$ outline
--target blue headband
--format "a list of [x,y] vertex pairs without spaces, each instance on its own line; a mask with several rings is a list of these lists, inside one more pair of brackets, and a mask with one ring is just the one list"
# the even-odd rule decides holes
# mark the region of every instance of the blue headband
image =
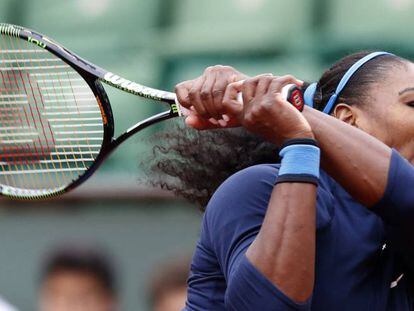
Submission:
[[[366,63],[377,56],[386,55],[394,55],[387,52],[375,52],[369,54],[362,58],[349,68],[340,81],[334,93],[330,98],[328,102],[323,111],[325,114],[330,114],[336,102],[339,95],[345,87],[348,82],[358,69],[362,67]],[[313,83],[305,90],[304,96],[305,104],[313,108],[313,100],[316,90],[317,83]]]
[[317,87],[317,83],[311,83],[306,89],[303,95],[304,97],[304,99],[305,105],[309,106],[313,108],[314,105],[313,100]]

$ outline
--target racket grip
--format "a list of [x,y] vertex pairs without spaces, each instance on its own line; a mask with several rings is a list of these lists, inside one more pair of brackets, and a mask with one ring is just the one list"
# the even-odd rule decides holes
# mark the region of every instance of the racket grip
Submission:
[[301,112],[303,111],[305,105],[304,96],[302,91],[298,86],[294,85],[289,88],[286,96],[286,100],[290,103],[298,110]]
[[[304,100],[303,93],[299,87],[297,85],[293,84],[289,84],[284,87],[283,88],[281,93],[284,99],[285,99],[301,112],[303,111],[305,104]],[[237,95],[237,101],[241,104],[243,104],[243,97],[241,92],[240,91]]]
[[[303,111],[305,104],[304,100],[303,93],[299,87],[294,84],[290,84],[283,87],[282,92],[281,92],[284,99],[285,99],[301,112]],[[182,106],[181,106],[176,97],[175,98],[175,102],[180,108],[180,115],[186,116],[190,114],[190,111]],[[243,96],[241,92],[237,92],[237,100],[242,106],[243,104]]]

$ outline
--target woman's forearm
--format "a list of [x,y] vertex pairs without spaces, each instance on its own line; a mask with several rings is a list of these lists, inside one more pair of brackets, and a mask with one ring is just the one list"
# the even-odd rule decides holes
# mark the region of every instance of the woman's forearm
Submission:
[[315,136],[319,143],[322,151],[321,163],[323,168],[345,188],[353,197],[366,206],[371,206],[379,201],[383,194],[386,187],[391,155],[391,149],[384,144],[368,134],[356,128],[330,116],[311,108],[305,107],[303,113],[311,126]]
[[308,183],[280,183],[274,187],[263,224],[258,235],[247,251],[246,256],[256,268],[286,295],[297,302],[305,302],[311,295],[313,290],[315,262],[316,208],[316,186]]

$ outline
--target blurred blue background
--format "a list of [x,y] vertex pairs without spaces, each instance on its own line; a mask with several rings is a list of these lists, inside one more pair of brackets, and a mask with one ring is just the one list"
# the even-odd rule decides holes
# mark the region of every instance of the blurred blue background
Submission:
[[[81,56],[102,67],[127,78],[152,87],[170,90],[180,81],[195,78],[208,66],[216,64],[231,65],[250,75],[271,72],[275,74],[293,74],[304,80],[316,80],[324,70],[337,59],[351,52],[367,49],[387,50],[409,58],[414,55],[414,0],[210,0],[206,1],[186,0],[0,0],[0,21],[22,25],[45,34]],[[151,127],[135,137],[118,149],[91,180],[71,194],[54,202],[29,205],[0,200],[0,293],[21,310],[35,310],[37,279],[43,255],[50,246],[68,238],[96,241],[104,245],[114,254],[119,267],[121,280],[121,310],[147,310],[145,288],[152,269],[159,261],[183,253],[191,253],[197,238],[201,214],[196,207],[172,198],[167,194],[149,189],[137,181],[143,169],[139,165],[152,146],[143,139],[157,130]],[[120,133],[135,122],[161,110],[160,105],[107,88],[116,119],[116,132]]]

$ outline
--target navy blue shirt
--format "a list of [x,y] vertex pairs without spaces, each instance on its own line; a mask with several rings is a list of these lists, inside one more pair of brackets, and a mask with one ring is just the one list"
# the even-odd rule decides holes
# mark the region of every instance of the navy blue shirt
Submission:
[[411,290],[408,274],[414,267],[414,167],[393,150],[387,187],[384,197],[374,208],[369,209],[356,202],[343,188],[325,173],[321,172],[320,182],[317,194],[316,272],[313,296],[306,303],[297,303],[285,295],[250,263],[244,254],[259,232],[278,173],[278,165],[259,165],[248,168],[233,175],[220,186],[211,199],[204,215],[200,239],[197,244],[191,267],[188,291],[188,298],[185,310],[261,310],[353,310],[395,310],[399,311],[412,310],[414,296]]

